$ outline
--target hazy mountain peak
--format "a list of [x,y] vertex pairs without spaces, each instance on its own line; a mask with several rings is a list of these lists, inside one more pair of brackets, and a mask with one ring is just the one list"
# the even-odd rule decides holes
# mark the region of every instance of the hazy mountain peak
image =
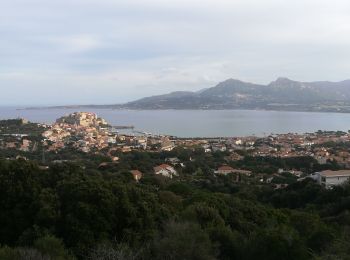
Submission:
[[221,85],[234,84],[252,84],[247,82],[246,82],[236,79],[230,78],[226,80],[219,83],[217,86]]
[[278,77],[276,80],[271,82],[270,85],[275,84],[286,84],[295,83],[299,83],[299,82],[292,80],[286,77]]
[[308,86],[304,84],[304,83],[292,80],[288,78],[284,77],[280,77],[275,80],[276,81],[271,82],[268,86],[276,89],[277,87],[278,89],[285,88],[304,88]]
[[279,77],[275,80],[278,81],[283,81],[281,82],[290,81],[294,81],[286,77]]

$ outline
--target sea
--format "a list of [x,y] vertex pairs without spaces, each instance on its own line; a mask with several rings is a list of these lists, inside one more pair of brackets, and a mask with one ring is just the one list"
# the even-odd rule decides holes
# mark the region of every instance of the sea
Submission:
[[[112,125],[117,126],[134,126],[134,132],[145,132],[155,134],[171,135],[181,137],[226,137],[249,136],[253,135],[258,136],[265,136],[270,134],[315,132],[319,130],[346,131],[350,130],[350,114],[340,113],[267,111],[247,110],[126,110],[98,109],[93,108],[80,110],[80,112],[93,112],[105,119]],[[44,123],[53,123],[58,118],[73,112],[79,111],[79,109],[23,109],[16,107],[0,107],[0,119],[20,118],[24,118],[33,122]]]

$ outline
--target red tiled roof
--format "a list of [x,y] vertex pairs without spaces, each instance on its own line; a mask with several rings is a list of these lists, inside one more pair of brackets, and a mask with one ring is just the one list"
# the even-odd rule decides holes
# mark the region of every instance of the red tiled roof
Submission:
[[137,175],[143,175],[141,174],[143,173],[138,170],[132,170],[130,171],[134,176]]
[[225,165],[220,167],[217,169],[220,171],[234,171],[234,169],[232,167]]
[[164,169],[171,167],[170,165],[166,164],[162,164],[158,166],[156,166],[161,168]]
[[320,175],[326,177],[346,177],[350,176],[350,170],[340,170],[336,171],[326,170],[321,172],[320,171]]

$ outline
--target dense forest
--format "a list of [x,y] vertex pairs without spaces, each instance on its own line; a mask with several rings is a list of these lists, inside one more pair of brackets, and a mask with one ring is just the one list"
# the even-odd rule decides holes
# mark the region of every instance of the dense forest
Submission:
[[[215,153],[209,157],[200,150],[189,151],[178,149],[171,152],[157,153],[135,152],[120,155],[120,163],[99,167],[101,158],[93,157],[89,160],[55,163],[43,168],[35,161],[0,159],[0,259],[275,259],[350,259],[350,184],[327,190],[308,179],[293,182],[285,189],[275,189],[273,185],[266,185],[252,179],[235,182],[231,176],[215,176],[211,170],[224,161],[225,153]],[[248,158],[235,165],[244,166],[254,172],[259,172],[259,167],[267,173],[274,167],[290,167],[312,171],[318,165],[308,158],[279,160],[266,158],[260,159]],[[152,167],[166,158],[175,155],[186,163],[186,167],[178,170],[181,176],[171,179],[150,174]],[[129,173],[129,169],[138,169],[145,173],[140,182],[136,182]]]

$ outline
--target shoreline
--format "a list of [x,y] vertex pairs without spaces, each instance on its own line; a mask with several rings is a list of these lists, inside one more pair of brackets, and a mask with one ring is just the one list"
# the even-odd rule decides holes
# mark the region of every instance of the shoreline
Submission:
[[33,107],[19,108],[15,106],[11,107],[16,109],[18,111],[32,111],[39,110],[37,111],[48,110],[60,110],[83,109],[93,109],[106,110],[129,111],[250,111],[265,112],[263,111],[272,112],[282,112],[305,113],[323,113],[346,114],[350,114],[350,110],[348,111],[344,111],[322,110],[318,111],[312,110],[295,110],[261,109],[238,108],[222,109],[204,109],[200,108],[172,109],[171,108],[167,109],[141,109],[119,108],[107,107],[96,105],[97,106],[91,105],[92,106],[86,105],[88,106],[82,105],[83,106],[76,105],[78,106],[64,106],[42,107]]

